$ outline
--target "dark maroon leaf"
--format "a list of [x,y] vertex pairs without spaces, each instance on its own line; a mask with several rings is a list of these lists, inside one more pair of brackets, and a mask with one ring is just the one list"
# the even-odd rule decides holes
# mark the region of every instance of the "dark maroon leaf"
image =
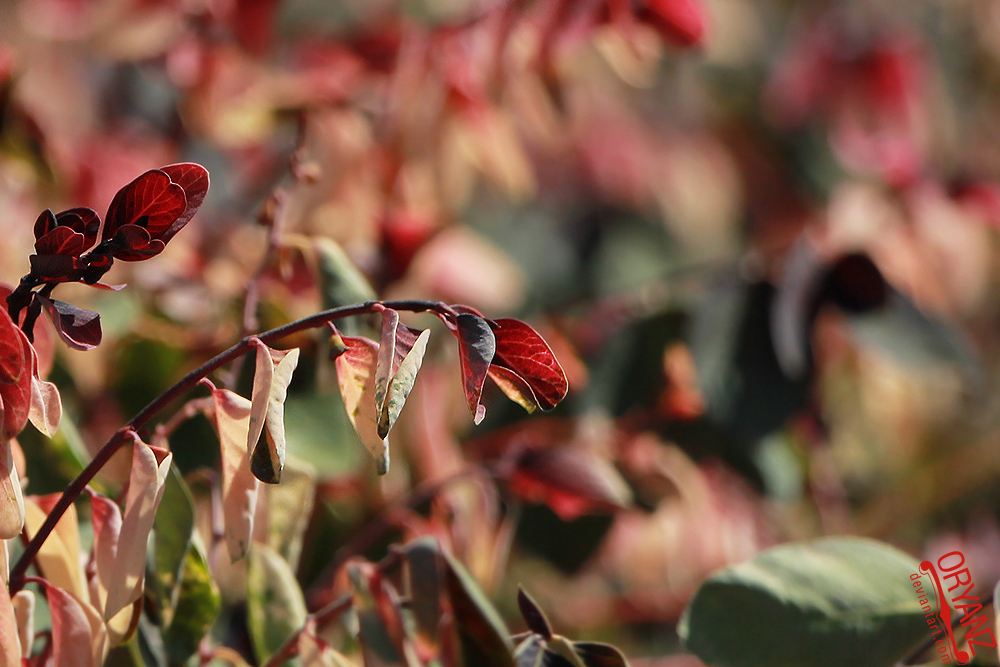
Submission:
[[[493,361],[494,368],[503,367],[517,375],[530,389],[534,403],[543,410],[552,410],[568,393],[568,383],[565,373],[544,339],[530,326],[518,319],[502,318],[495,321],[498,327],[494,332],[496,343],[496,355]],[[505,384],[516,384],[515,379],[503,372],[494,374],[494,381],[514,400],[520,403]]]
[[79,308],[68,303],[39,296],[51,318],[59,335],[69,346],[79,350],[89,350],[100,344],[102,336],[100,321],[100,315],[96,312]]
[[65,281],[78,280],[82,275],[82,269],[78,258],[69,255],[57,254],[37,254],[28,256],[32,275],[53,281]]
[[209,189],[210,181],[208,172],[203,166],[193,163],[179,163],[162,167],[161,170],[169,176],[172,181],[183,189],[186,197],[186,205],[183,211],[177,218],[159,237],[166,244],[195,214],[203,202]]
[[118,231],[113,240],[114,252],[114,257],[123,261],[142,261],[162,252],[165,246],[164,242],[158,239],[151,239],[150,234],[146,229],[135,225],[124,225]]
[[114,237],[120,228],[126,225],[136,225],[147,230],[152,238],[157,238],[164,232],[186,211],[187,205],[185,191],[181,186],[172,182],[170,177],[164,171],[156,169],[146,172],[118,191],[109,207],[102,236],[103,240],[108,240]]
[[91,244],[95,241],[100,227],[100,218],[95,210],[85,207],[75,207],[58,213],[55,217],[57,224],[61,227],[68,227],[74,231],[78,232],[86,236]]
[[50,209],[46,209],[37,217],[33,230],[35,239],[37,240],[57,226],[57,222],[54,214]]
[[547,640],[552,637],[552,632],[550,623],[542,610],[525,590],[519,586],[518,591],[518,605],[521,613],[529,629]]
[[623,653],[615,647],[608,644],[592,642],[574,642],[573,646],[577,653],[588,667],[629,667],[629,663]]
[[59,226],[43,235],[35,243],[36,252],[42,255],[49,254],[58,254],[76,257],[88,248],[86,237],[82,234],[74,231],[69,227]]
[[447,554],[442,552],[445,580],[445,590],[451,605],[464,657],[464,664],[480,667],[513,667],[512,647],[507,629],[498,613],[473,578],[463,566]]
[[467,402],[476,424],[480,423],[485,416],[485,408],[480,402],[484,383],[497,349],[497,342],[493,332],[487,321],[479,316],[468,313],[460,313],[457,317],[457,334],[459,338],[459,353],[464,390]]

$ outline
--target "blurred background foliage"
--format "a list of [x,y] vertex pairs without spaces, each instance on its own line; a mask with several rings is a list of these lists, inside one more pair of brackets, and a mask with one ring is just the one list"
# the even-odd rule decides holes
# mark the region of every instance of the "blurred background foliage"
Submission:
[[[711,572],[780,542],[852,533],[888,541],[919,557],[961,548],[983,589],[1000,579],[1000,430],[997,259],[1000,219],[1000,0],[702,0],[708,27],[702,39],[670,32],[643,2],[624,2],[633,15],[616,21],[603,2],[435,0],[9,0],[0,5],[0,277],[11,285],[26,271],[38,211],[88,205],[103,213],[117,189],[146,169],[184,159],[208,166],[214,184],[202,210],[161,256],[138,267],[119,262],[104,280],[129,285],[122,293],[95,292],[80,284],[60,288],[61,298],[101,312],[106,342],[93,352],[59,349],[50,378],[60,386],[67,414],[55,439],[23,433],[29,493],[58,492],[126,419],[186,372],[243,335],[327,308],[370,298],[425,298],[472,305],[490,317],[521,316],[544,333],[570,377],[571,395],[553,414],[531,416],[489,391],[487,420],[475,429],[463,403],[454,347],[439,326],[393,441],[393,470],[378,480],[342,409],[325,341],[309,333],[284,341],[304,351],[286,406],[289,455],[298,461],[293,480],[268,490],[270,563],[298,582],[311,611],[349,586],[339,568],[346,556],[383,557],[391,543],[431,534],[475,576],[517,632],[516,585],[524,584],[562,633],[614,642],[639,666],[690,667],[673,630],[692,593]],[[210,422],[196,413],[178,416],[168,442],[188,485],[204,552],[193,567],[210,568],[223,602],[208,641],[236,645],[245,656],[276,646],[259,607],[271,573],[228,564],[209,510],[219,454]],[[127,457],[105,468],[100,484],[113,492],[127,477]],[[247,396],[252,365],[244,363],[224,379]],[[168,637],[158,650],[186,659],[194,647]],[[373,334],[372,321],[358,321],[352,331]],[[467,473],[487,465],[494,477]]]

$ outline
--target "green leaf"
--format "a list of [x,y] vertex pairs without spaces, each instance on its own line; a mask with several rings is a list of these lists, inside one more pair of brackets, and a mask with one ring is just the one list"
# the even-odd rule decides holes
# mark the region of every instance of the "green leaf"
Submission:
[[918,561],[885,543],[859,538],[831,538],[805,543],[787,544],[767,550],[750,561],[718,572],[700,587],[684,613],[678,629],[684,644],[704,661],[718,667],[839,667],[846,664],[862,667],[889,667],[905,655],[929,631],[909,576],[918,571]]
[[509,638],[509,633],[501,617],[473,578],[464,567],[448,555],[444,554],[446,588],[451,601],[460,638],[465,664],[481,667],[514,667],[512,655],[513,645]]
[[320,285],[323,307],[326,309],[363,302],[377,298],[375,291],[364,276],[351,261],[341,247],[330,238],[316,238],[314,241],[320,278]]
[[285,403],[285,422],[289,456],[314,463],[318,474],[324,477],[335,477],[354,473],[366,464],[366,457],[362,454],[360,440],[346,414],[339,391],[326,394],[319,394],[304,396],[290,396]]
[[265,492],[268,511],[267,534],[267,544],[284,558],[292,569],[297,567],[302,547],[303,536],[313,510],[316,488],[316,470],[310,463],[290,457],[286,462],[281,484],[266,487]]
[[194,539],[186,553],[173,617],[163,634],[163,640],[171,665],[182,664],[197,651],[200,642],[216,618],[221,608],[221,600],[219,591],[211,575],[205,555],[199,540]]
[[181,582],[190,545],[195,519],[193,498],[177,467],[172,466],[166,479],[163,496],[154,521],[154,548],[152,553],[162,620],[163,624],[167,625],[171,622],[179,594]]
[[265,544],[253,543],[249,554],[247,608],[247,621],[255,654],[261,664],[293,634],[305,624],[307,613],[303,595],[294,574],[285,559]]

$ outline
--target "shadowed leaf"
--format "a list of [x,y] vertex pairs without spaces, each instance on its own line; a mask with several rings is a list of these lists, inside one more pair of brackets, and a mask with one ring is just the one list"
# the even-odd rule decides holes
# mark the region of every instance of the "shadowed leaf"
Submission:
[[457,318],[457,332],[459,340],[459,354],[463,383],[467,404],[474,418],[474,423],[479,424],[485,416],[485,408],[480,402],[484,383],[492,361],[496,353],[497,346],[494,333],[485,319],[469,313],[460,313]]
[[612,645],[602,643],[590,642],[574,642],[573,646],[579,656],[580,656],[587,667],[629,667],[629,662],[621,651]]
[[162,499],[154,521],[154,556],[160,612],[164,625],[168,624],[174,616],[179,591],[180,581],[191,544],[195,520],[195,511],[193,497],[176,466],[172,466],[165,482]]
[[528,627],[531,631],[540,635],[547,640],[551,638],[553,633],[549,622],[544,613],[537,604],[525,590],[519,586],[517,599],[520,612]]
[[386,437],[396,421],[412,389],[421,366],[423,358],[430,335],[430,330],[423,330],[398,366],[389,386],[387,398],[380,413],[378,427],[378,435]]
[[269,547],[255,542],[252,547],[249,556],[249,567],[247,577],[247,621],[255,655],[262,664],[285,640],[305,624],[307,613],[301,590],[287,562]]
[[92,349],[100,344],[102,337],[99,313],[79,308],[70,304],[57,300],[51,300],[44,297],[37,296],[50,316],[57,332],[64,342],[72,348],[84,351]]
[[171,664],[183,664],[197,651],[201,641],[216,618],[221,608],[220,595],[210,572],[200,540],[196,538],[186,552],[178,584],[176,602],[173,616],[163,633],[163,639]]
[[513,667],[512,652],[513,648],[508,631],[500,616],[473,578],[463,566],[445,553],[444,557],[446,590],[452,606],[466,664],[484,667]]

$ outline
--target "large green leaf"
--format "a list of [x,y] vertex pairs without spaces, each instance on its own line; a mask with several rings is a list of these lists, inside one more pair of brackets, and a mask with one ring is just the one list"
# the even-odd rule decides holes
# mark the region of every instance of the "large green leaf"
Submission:
[[929,631],[909,576],[918,571],[918,562],[910,556],[885,544],[862,538],[830,538],[807,543],[787,544],[767,550],[748,562],[721,571],[702,584],[682,616],[679,632],[687,647],[705,661],[717,667],[839,667],[848,664],[858,667],[886,667],[898,661]]
[[256,542],[251,548],[249,556],[247,603],[247,619],[254,651],[259,661],[264,662],[295,632],[305,624],[307,612],[302,592],[292,571],[284,558],[268,546]]
[[514,661],[512,656],[513,646],[507,629],[501,617],[470,573],[460,563],[444,553],[444,558],[446,590],[453,608],[465,664],[483,667],[513,667]]
[[194,527],[194,502],[191,493],[176,466],[172,466],[165,483],[162,499],[154,521],[154,547],[151,556],[156,574],[157,590],[164,625],[169,624],[172,619]]
[[171,665],[180,665],[196,652],[200,642],[218,615],[221,605],[220,593],[212,578],[200,540],[196,539],[191,542],[186,552],[172,621],[163,633],[163,641]]

